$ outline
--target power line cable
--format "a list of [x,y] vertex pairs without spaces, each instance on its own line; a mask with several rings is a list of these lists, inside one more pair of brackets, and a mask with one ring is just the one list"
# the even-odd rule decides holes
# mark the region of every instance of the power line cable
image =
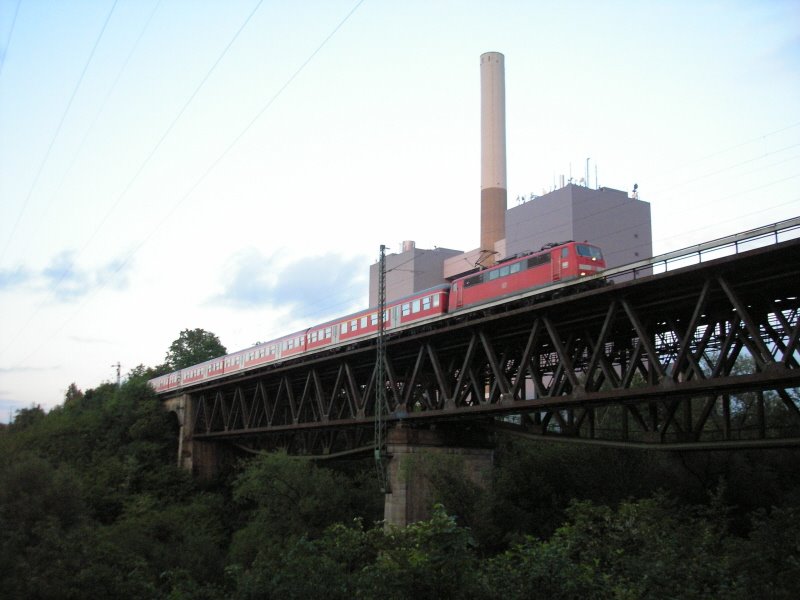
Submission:
[[83,253],[106,223],[112,214],[119,206],[122,200],[132,187],[185,112],[209,79],[213,73],[260,7],[264,0],[259,0],[255,6],[229,41],[205,75],[173,119],[156,144],[148,154],[133,176],[128,182],[112,205],[107,211],[95,229],[90,235],[78,253],[79,257]]
[[[46,339],[15,365],[19,366],[36,353],[57,334],[61,332],[100,291],[104,289],[108,282],[126,266],[137,252],[168,222],[174,213],[192,194],[238,143],[256,122],[274,103],[288,87],[352,16],[365,0],[359,0],[354,6],[324,39],[302,64],[298,67],[285,83],[281,86],[246,125],[233,139],[195,182],[150,231],[116,267],[108,278],[88,295],[84,299],[73,314],[69,317]],[[37,310],[29,318],[0,354],[4,354],[13,344],[22,332],[27,327],[43,305],[42,303]]]
[[6,57],[7,57],[10,44],[15,27],[15,25],[21,4],[21,0],[17,0],[17,4],[12,19],[11,25],[2,50],[2,55],[0,55],[0,76],[1,76]]
[[115,0],[109,11],[93,46],[71,95],[54,134],[52,137],[46,152],[40,164],[31,186],[21,208],[2,253],[0,256],[0,264],[1,264],[11,243],[14,238],[19,225],[46,164],[72,105],[86,73],[91,63],[108,24],[119,0]]
[[[208,80],[213,72],[264,1],[259,0],[253,9],[219,55],[172,121],[156,144],[141,164],[139,168],[101,220],[98,225],[81,247],[76,255],[76,259],[83,255],[86,250],[133,185],[186,110]],[[67,276],[68,270],[63,270],[59,278],[50,285],[51,294],[41,302],[25,322],[13,339],[17,338],[39,312],[49,298],[53,297],[57,288]],[[131,259],[131,253],[114,273],[115,275]],[[0,355],[4,354],[10,344],[0,353]],[[103,289],[104,285],[97,289]]]
[[[72,157],[70,162],[54,192],[48,196],[45,206],[42,213],[43,218],[48,212],[53,200],[60,192],[68,176],[71,172],[84,147],[87,140],[94,129],[109,100],[116,88],[131,59],[135,53],[138,47],[163,0],[157,0],[131,48],[123,62],[113,82],[109,88],[94,117],[91,123],[84,134],[76,150],[71,153]],[[31,241],[35,242],[35,233],[42,230],[40,229],[31,236]],[[29,245],[37,245],[29,242]]]

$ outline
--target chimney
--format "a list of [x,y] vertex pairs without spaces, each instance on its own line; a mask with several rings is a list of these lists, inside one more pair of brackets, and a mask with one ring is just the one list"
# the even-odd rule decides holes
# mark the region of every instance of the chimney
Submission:
[[488,52],[481,55],[481,216],[480,264],[485,267],[495,265],[495,243],[505,238],[505,218],[507,204],[505,113],[504,55],[498,52]]

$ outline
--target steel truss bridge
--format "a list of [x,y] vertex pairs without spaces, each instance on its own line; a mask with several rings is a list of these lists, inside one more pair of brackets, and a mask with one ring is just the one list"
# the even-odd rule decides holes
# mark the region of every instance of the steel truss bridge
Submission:
[[[538,290],[389,334],[386,344],[384,413],[389,424],[402,422],[407,427],[456,422],[474,427],[505,429],[542,439],[677,449],[797,445],[800,435],[800,217],[606,272],[604,279],[582,280],[577,284]],[[191,436],[199,441],[225,441],[252,450],[284,448],[293,453],[337,455],[373,446],[376,390],[376,341],[371,339],[188,390]]]

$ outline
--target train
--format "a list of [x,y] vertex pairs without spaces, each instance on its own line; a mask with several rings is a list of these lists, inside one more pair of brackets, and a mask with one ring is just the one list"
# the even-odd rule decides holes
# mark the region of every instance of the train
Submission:
[[[549,244],[539,250],[511,257],[492,267],[469,273],[453,280],[387,303],[384,314],[384,325],[387,332],[408,325],[447,315],[456,315],[459,311],[526,291],[599,273],[607,267],[601,249],[585,242],[569,241]],[[158,394],[164,394],[233,374],[244,372],[377,335],[379,326],[379,308],[371,307],[294,333],[152,379],[149,383]]]

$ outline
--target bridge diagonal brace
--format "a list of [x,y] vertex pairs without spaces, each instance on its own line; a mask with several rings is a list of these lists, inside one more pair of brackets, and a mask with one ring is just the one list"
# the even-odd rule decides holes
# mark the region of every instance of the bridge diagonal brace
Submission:
[[[574,370],[574,365],[555,327],[549,317],[545,316],[542,318],[549,335],[551,343],[555,349],[558,356],[559,362],[558,368],[562,369],[563,373],[569,381],[574,391],[583,390],[583,387],[576,376]],[[552,396],[556,387],[552,385],[550,392]]]
[[511,393],[512,399],[524,399],[524,395],[523,386],[526,379],[526,374],[530,369],[530,362],[534,347],[537,341],[541,327],[541,320],[536,318],[527,339],[526,344],[520,362],[516,378],[512,387]]
[[492,345],[484,331],[482,329],[478,334],[489,364],[494,376],[494,381],[499,385],[501,393],[501,398],[505,397],[510,399],[510,385],[498,361]]
[[752,351],[755,359],[759,366],[763,367],[772,362],[772,355],[762,339],[759,331],[749,312],[724,277],[718,276],[717,280],[734,307],[737,313],[742,320],[749,335],[750,344],[745,342],[748,346],[753,345]]
[[783,356],[782,363],[784,367],[796,367],[800,366],[797,359],[794,357],[794,353],[800,348],[800,319],[797,318],[797,310],[793,311],[796,319],[795,323],[793,327],[781,310],[775,310],[775,315],[780,321],[784,329],[789,332],[786,343],[783,349]]
[[[398,381],[392,363],[387,353],[385,360],[385,370],[392,394],[392,398],[394,401],[394,407],[390,410],[387,406],[385,415],[394,412],[401,404],[401,399],[398,392]],[[387,405],[389,400],[387,397]]]
[[425,345],[420,345],[417,354],[416,358],[410,377],[406,379],[403,394],[402,403],[400,409],[403,410],[407,410],[410,402],[412,393],[417,381],[418,376],[425,357]]
[[277,402],[280,397],[280,393],[283,392],[286,396],[290,410],[292,421],[296,425],[299,421],[299,408],[296,404],[294,394],[288,378],[284,376],[280,380]]
[[461,368],[459,370],[459,374],[454,388],[452,397],[446,399],[445,405],[448,407],[454,407],[458,405],[459,401],[463,399],[465,393],[463,390],[464,380],[471,371],[471,363],[475,353],[477,342],[477,336],[473,333],[468,344],[467,350],[465,353]]
[[452,403],[452,391],[446,378],[437,354],[431,343],[426,343],[425,347],[439,387],[441,397],[446,399],[446,408],[454,408],[454,404],[448,405],[447,403]]
[[[741,321],[739,315],[735,315],[728,325],[724,340],[720,347],[718,360],[712,371],[711,378],[718,378],[723,375],[728,375],[741,349],[741,342],[738,335],[738,331]],[[718,325],[722,328],[725,323],[723,322]]]
[[684,369],[683,365],[684,361],[688,361],[694,372],[699,377],[703,377],[702,371],[694,359],[690,350],[691,344],[701,316],[705,310],[710,293],[711,285],[710,279],[706,279],[701,290],[690,320],[686,327],[685,333],[681,336],[676,327],[673,327],[679,339],[680,347],[675,360],[675,366],[672,373],[673,380],[677,381]]
[[[673,369],[671,375],[672,380],[676,382],[682,379],[687,380],[691,379],[693,376],[699,379],[705,379],[705,376],[700,365],[691,349],[693,339],[692,330],[685,334],[680,331],[676,323],[670,318],[669,323],[681,348],[676,357]],[[681,355],[685,348],[685,354]],[[681,366],[685,363],[685,367]]]
[[345,362],[345,369],[348,387],[350,393],[348,397],[352,418],[363,418],[364,414],[364,401],[361,395],[357,380],[349,362]]
[[695,440],[699,440],[712,413],[713,409],[717,401],[717,396],[709,396],[705,401],[700,413],[697,418],[697,420],[693,429],[693,435]]
[[587,365],[586,372],[586,380],[585,385],[587,389],[594,389],[594,373],[599,365],[605,377],[611,381],[613,385],[618,385],[618,377],[609,363],[605,355],[605,345],[611,330],[617,310],[617,303],[616,299],[612,299],[608,308],[596,342],[592,340],[591,335],[587,332],[586,336],[589,347],[593,347],[590,359]]
[[790,395],[786,391],[785,389],[777,389],[776,391],[783,402],[789,410],[790,413],[793,414],[796,419],[800,420],[800,409]]
[[658,381],[663,381],[665,377],[665,371],[651,340],[643,324],[634,310],[626,299],[622,299],[621,302],[637,334],[639,341],[643,348],[648,358],[648,362],[655,371]]
[[[325,408],[328,403],[326,401],[324,387],[317,369],[312,369],[314,395],[314,399],[316,404],[317,414],[315,418],[316,422],[320,420],[324,422],[328,421],[330,417],[330,407]],[[331,396],[331,403],[334,400],[336,391],[339,387],[342,371],[341,365],[337,374],[337,378]]]

